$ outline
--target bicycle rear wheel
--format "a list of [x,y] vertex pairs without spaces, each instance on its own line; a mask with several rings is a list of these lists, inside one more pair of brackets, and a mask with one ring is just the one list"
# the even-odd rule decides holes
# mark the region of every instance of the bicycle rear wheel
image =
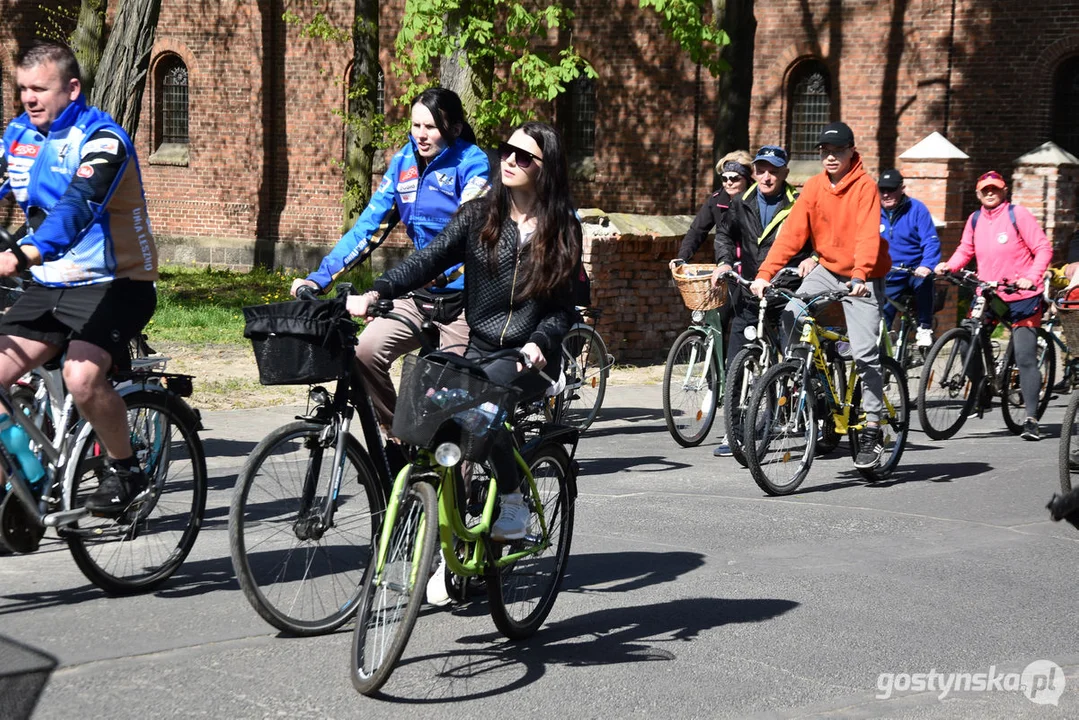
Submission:
[[281,631],[297,635],[315,635],[332,631],[344,624],[356,612],[364,575],[373,553],[373,542],[383,515],[385,501],[367,457],[357,441],[349,435],[333,514],[327,526],[322,518],[327,494],[331,489],[334,447],[324,447],[318,440],[326,425],[299,421],[275,429],[256,446],[238,476],[229,514],[229,536],[233,565],[243,594],[262,618]]
[[[930,439],[941,440],[952,437],[962,426],[974,406],[977,386],[976,380],[964,372],[964,362],[971,349],[972,338],[967,328],[954,328],[941,335],[930,350],[919,382],[918,399],[918,410],[921,427]],[[974,357],[971,364],[980,363],[980,358]]]
[[1062,421],[1058,457],[1059,479],[1062,493],[1066,494],[1071,491],[1076,485],[1072,478],[1079,472],[1079,390],[1073,391]]
[[563,340],[562,346],[566,360],[567,387],[562,396],[562,423],[585,431],[594,422],[600,411],[605,393],[608,371],[608,358],[607,349],[601,337],[592,326],[580,323],[572,327]]
[[[883,396],[885,400],[885,416],[881,418],[881,436],[884,452],[877,467],[873,468],[858,468],[859,473],[871,482],[883,481],[892,474],[898,465],[905,448],[910,418],[909,398],[905,373],[894,359],[887,357],[881,357],[883,388]],[[862,408],[863,392],[863,382],[860,377],[853,393],[851,415],[852,421],[864,422],[864,412]],[[857,458],[862,432],[851,428],[848,433],[852,458]]]
[[[75,563],[90,581],[110,594],[121,595],[152,590],[169,578],[182,564],[193,546],[201,526],[207,493],[207,476],[202,444],[180,400],[162,391],[135,391],[124,396],[132,448],[150,484],[149,497],[119,517],[84,516],[74,526],[62,529]],[[106,470],[104,449],[93,433],[75,448],[71,460],[77,464],[71,491],[71,508],[81,507],[88,496],[95,491]]]
[[381,572],[372,569],[364,583],[353,640],[350,675],[354,687],[365,696],[375,694],[390,677],[407,644],[424,600],[434,554],[438,548],[438,516],[436,491],[429,482],[418,481],[411,484],[399,504],[393,527],[381,531],[388,534],[387,552]]
[[818,429],[815,410],[816,399],[807,382],[805,367],[802,361],[795,360],[782,363],[770,369],[757,383],[746,414],[744,447],[753,479],[762,490],[770,495],[785,495],[794,492],[805,479],[813,463]]
[[706,333],[698,328],[689,328],[678,337],[670,350],[665,367],[663,390],[663,407],[665,420],[669,431],[676,441],[685,448],[699,445],[707,435],[715,419],[720,390],[719,370]]
[[[1006,353],[1001,379],[1002,412],[1006,426],[1015,434],[1020,434],[1027,415],[1020,384],[1019,372],[1014,355],[1014,342],[1009,342]],[[1036,410],[1036,418],[1041,419],[1051,399],[1055,373],[1056,359],[1055,347],[1048,333],[1043,328],[1037,328],[1037,362],[1040,378],[1039,394]]]
[[[494,551],[489,560],[486,582],[492,618],[497,628],[509,639],[520,640],[533,635],[546,618],[554,605],[569,556],[573,527],[575,494],[573,490],[571,461],[563,446],[551,443],[541,446],[528,460],[537,487],[527,500],[532,510],[529,528],[524,539],[503,544],[492,543]],[[499,558],[534,549],[539,551],[502,566],[495,565]],[[542,507],[547,531],[545,537],[536,507]]]

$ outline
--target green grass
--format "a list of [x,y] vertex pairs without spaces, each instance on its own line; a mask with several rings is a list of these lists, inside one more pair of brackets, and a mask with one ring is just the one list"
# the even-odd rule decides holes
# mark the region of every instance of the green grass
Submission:
[[[224,344],[246,344],[243,334],[244,322],[242,310],[245,306],[287,301],[294,274],[260,268],[247,272],[224,270],[165,267],[159,272],[157,309],[146,329],[151,341],[172,342],[193,345]],[[340,282],[351,282],[359,291],[369,288],[374,278],[366,265],[341,277]]]

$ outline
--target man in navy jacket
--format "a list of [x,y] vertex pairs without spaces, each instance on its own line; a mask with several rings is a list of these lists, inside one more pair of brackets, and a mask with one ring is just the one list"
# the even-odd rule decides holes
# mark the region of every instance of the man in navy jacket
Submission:
[[[932,325],[934,306],[932,270],[941,259],[940,242],[933,221],[925,204],[906,195],[902,176],[896,168],[883,172],[878,181],[881,204],[880,235],[887,241],[893,264],[914,268],[912,272],[892,271],[886,278],[885,295],[894,300],[907,291],[913,294],[919,325],[916,335],[916,346],[929,348],[932,344]],[[886,303],[882,313],[886,326],[890,327],[897,311],[890,303]]]

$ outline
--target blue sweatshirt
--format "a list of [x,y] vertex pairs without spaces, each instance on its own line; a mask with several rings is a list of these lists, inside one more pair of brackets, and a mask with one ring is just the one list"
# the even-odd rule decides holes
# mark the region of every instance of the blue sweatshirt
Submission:
[[941,247],[935,226],[928,210],[924,203],[904,195],[895,209],[889,210],[881,208],[880,234],[887,242],[893,264],[933,268],[941,261]]

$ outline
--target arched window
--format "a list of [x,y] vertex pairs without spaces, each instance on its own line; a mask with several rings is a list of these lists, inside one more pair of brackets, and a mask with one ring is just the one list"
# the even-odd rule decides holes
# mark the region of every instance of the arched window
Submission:
[[1072,154],[1079,154],[1079,92],[1079,55],[1065,60],[1057,69],[1054,80],[1054,93],[1052,127],[1052,138],[1054,142]]
[[818,158],[816,147],[819,132],[831,121],[831,79],[827,69],[821,61],[812,60],[800,64],[791,75],[790,84],[790,108],[788,121],[790,154],[792,160],[813,160]]
[[570,82],[567,88],[567,106],[566,139],[569,158],[574,160],[595,156],[596,112],[596,99],[595,84],[593,80],[582,76]]
[[177,55],[169,55],[157,64],[157,108],[159,135],[157,144],[189,144],[189,95],[188,68]]

